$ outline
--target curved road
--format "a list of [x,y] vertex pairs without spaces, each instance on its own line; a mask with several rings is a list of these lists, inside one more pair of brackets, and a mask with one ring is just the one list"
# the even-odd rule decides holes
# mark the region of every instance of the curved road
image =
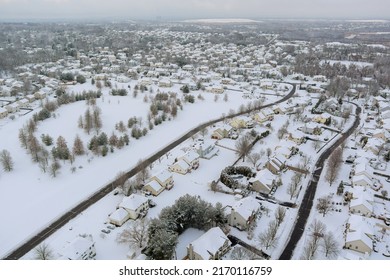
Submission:
[[356,116],[353,124],[346,132],[342,133],[342,137],[335,142],[324,152],[321,155],[318,159],[315,166],[315,170],[309,183],[301,203],[300,207],[298,211],[298,217],[297,219],[289,240],[284,250],[278,259],[282,260],[289,260],[292,256],[297,243],[301,238],[305,229],[306,223],[311,211],[313,206],[313,202],[318,184],[319,179],[323,170],[324,162],[336,148],[344,142],[354,131],[359,125],[360,119],[361,107],[354,103],[353,104],[357,107],[355,113]]
[[[117,184],[117,182],[123,178],[115,180],[108,184],[98,191],[93,194],[82,202],[60,217],[55,221],[36,235],[25,242],[12,252],[3,258],[6,260],[15,260],[20,258],[26,254],[42,242],[56,231],[65,225],[65,224],[112,191]],[[253,111],[269,107],[287,100],[293,96],[296,90],[296,86],[292,84],[293,88],[289,93],[281,99],[272,103],[260,106],[224,117],[219,118],[202,124],[195,128],[189,131],[178,139],[168,145],[136,166],[125,174],[126,179],[135,175],[140,171],[183,142],[200,131],[209,126],[226,119],[249,113]]]

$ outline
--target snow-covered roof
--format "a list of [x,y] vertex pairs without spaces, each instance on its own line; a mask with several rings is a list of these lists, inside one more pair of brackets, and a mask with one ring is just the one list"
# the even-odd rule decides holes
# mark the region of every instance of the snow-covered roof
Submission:
[[365,244],[369,247],[372,248],[372,240],[361,230],[357,230],[359,231],[352,232],[348,232],[346,238],[346,242],[362,241]]
[[369,167],[367,163],[365,162],[359,162],[355,167],[355,174],[358,175],[361,173],[365,172],[369,173],[368,167]]
[[366,174],[362,174],[360,175],[356,175],[352,177],[352,181],[354,185],[358,185],[358,182],[362,180],[366,182],[367,184],[372,186],[373,184],[372,180],[365,175]]
[[350,202],[350,207],[357,207],[361,205],[365,207],[371,212],[373,212],[373,205],[368,202],[364,197],[359,197],[355,199],[352,199]]
[[189,168],[189,164],[185,161],[184,160],[180,160],[176,162],[172,165],[178,165],[181,169],[186,170]]
[[260,206],[258,201],[254,198],[250,196],[248,196],[238,201],[231,209],[238,213],[246,220],[248,220],[248,219],[253,213],[254,212],[258,210]]
[[223,232],[219,227],[215,227],[210,229],[204,234],[190,244],[193,246],[193,251],[200,255],[204,260],[206,260],[210,259],[210,256],[215,254],[224,244],[227,239],[230,244],[230,242],[226,236]]
[[273,174],[267,169],[263,169],[259,171],[255,177],[250,179],[250,182],[254,182],[257,181],[261,182],[265,185],[270,186],[272,186],[273,182],[276,178],[277,177]]
[[185,155],[185,158],[189,161],[187,162],[191,162],[197,159],[199,159],[199,154],[198,154],[195,152],[191,150],[192,151],[188,151]]
[[64,251],[63,256],[64,259],[77,260],[82,259],[81,255],[86,252],[90,250],[88,249],[93,246],[94,242],[86,238],[80,237],[81,236],[77,237],[70,243],[69,244]]
[[132,194],[128,197],[124,197],[122,201],[119,205],[119,207],[120,207],[131,210],[135,210],[148,201],[149,200],[145,197],[137,194]]
[[147,185],[151,187],[152,189],[158,193],[162,187],[157,181],[153,180],[152,180],[145,185]]
[[368,235],[374,235],[374,226],[375,226],[372,222],[370,218],[365,217],[358,215],[351,214],[348,221],[349,227],[348,231],[352,232],[355,231],[361,230],[363,232]]
[[172,178],[172,174],[167,170],[162,170],[161,172],[153,176],[156,178],[162,182],[163,182],[167,181],[171,176]]
[[109,215],[111,216],[109,216],[112,221],[121,222],[124,220],[126,220],[128,218],[129,214],[125,209],[121,208],[118,209]]

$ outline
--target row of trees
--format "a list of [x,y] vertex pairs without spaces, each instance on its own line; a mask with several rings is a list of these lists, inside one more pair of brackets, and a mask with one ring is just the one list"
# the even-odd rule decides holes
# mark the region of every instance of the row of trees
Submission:
[[284,220],[286,215],[286,209],[279,205],[275,212],[274,220],[270,221],[266,230],[258,235],[258,240],[261,246],[265,248],[267,250],[276,246],[277,244],[277,232],[279,227]]
[[339,252],[339,245],[332,232],[333,231],[326,231],[326,225],[318,220],[314,220],[310,226],[310,238],[304,247],[303,252],[300,259],[309,260],[315,259],[317,253],[319,248],[322,248],[326,258],[333,258],[337,256]]

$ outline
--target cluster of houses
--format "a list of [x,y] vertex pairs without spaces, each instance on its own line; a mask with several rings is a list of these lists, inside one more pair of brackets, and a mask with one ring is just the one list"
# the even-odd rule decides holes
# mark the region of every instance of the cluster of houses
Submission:
[[356,251],[360,253],[370,255],[373,251],[377,251],[376,246],[379,236],[390,229],[384,222],[390,213],[386,206],[378,200],[375,196],[383,186],[373,173],[374,171],[366,162],[359,162],[353,169],[351,179],[351,183],[345,191],[344,198],[349,207],[349,218],[346,224],[344,235],[345,239],[345,248]]

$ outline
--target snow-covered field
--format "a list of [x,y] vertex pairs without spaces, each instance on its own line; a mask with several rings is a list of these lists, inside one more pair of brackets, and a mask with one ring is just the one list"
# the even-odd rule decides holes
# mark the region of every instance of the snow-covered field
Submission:
[[[1,148],[10,151],[15,164],[14,170],[9,173],[2,173],[0,179],[0,221],[3,226],[0,232],[0,256],[5,255],[19,244],[43,228],[67,210],[93,193],[112,180],[119,172],[131,169],[139,160],[147,157],[199,124],[218,117],[232,109],[237,110],[241,104],[246,104],[251,101],[242,99],[241,93],[226,91],[230,99],[226,102],[221,98],[215,103],[213,94],[204,92],[194,92],[195,97],[201,93],[205,100],[198,100],[193,104],[185,104],[183,112],[179,110],[177,118],[157,126],[144,137],[139,140],[131,139],[130,144],[121,150],[103,157],[94,157],[90,151],[86,156],[77,157],[73,165],[78,169],[72,174],[70,163],[61,162],[60,174],[55,178],[41,172],[37,164],[33,164],[30,157],[25,150],[21,148],[18,139],[18,132],[31,116],[31,113],[24,116],[18,117],[14,120],[6,119],[1,120],[0,138],[8,141],[2,141]],[[101,107],[103,124],[102,131],[106,132],[109,137],[113,131],[115,123],[121,120],[126,123],[129,117],[136,116],[146,120],[149,104],[143,102],[143,95],[148,93],[139,93],[137,98],[133,98],[130,93],[127,97],[117,97],[108,95],[108,89],[104,88],[102,98],[97,100],[97,106]],[[37,138],[44,133],[50,134],[54,140],[61,134],[66,140],[71,150],[76,134],[80,135],[86,146],[92,135],[87,135],[83,130],[78,128],[77,120],[85,111],[87,106],[84,100],[68,105],[63,105],[55,113],[57,118],[50,118],[38,124]],[[76,93],[86,89],[95,88],[88,84],[69,87],[67,91]],[[175,86],[168,91],[180,92],[179,86]],[[127,86],[127,84],[119,84],[118,88]]]

